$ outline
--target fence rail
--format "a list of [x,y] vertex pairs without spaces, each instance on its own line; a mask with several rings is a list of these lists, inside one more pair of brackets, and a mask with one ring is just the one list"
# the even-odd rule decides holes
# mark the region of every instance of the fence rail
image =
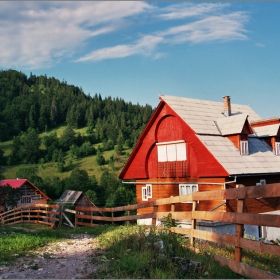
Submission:
[[59,205],[37,204],[30,204],[18,207],[0,214],[0,224],[4,225],[5,224],[27,223],[39,223],[48,225],[54,228],[54,223],[59,221],[60,217],[60,210],[59,212],[60,207]]
[[[275,210],[279,209],[280,201],[280,184],[268,184],[270,185],[260,186],[245,187],[241,185],[236,189],[218,190],[201,192],[197,192],[189,195],[160,199],[139,204],[108,208],[84,207],[76,207],[75,211],[66,209],[63,211],[75,214],[75,226],[97,226],[101,222],[106,223],[127,222],[144,219],[152,219],[152,224],[155,225],[157,219],[162,219],[172,212],[172,219],[179,220],[186,220],[190,221],[190,228],[171,227],[170,231],[175,233],[189,236],[192,245],[195,250],[196,240],[204,240],[235,247],[234,260],[230,260],[220,256],[214,256],[221,265],[227,265],[235,272],[249,278],[270,279],[280,279],[280,276],[250,266],[246,264],[242,263],[242,250],[246,249],[278,256],[280,256],[280,246],[268,244],[258,240],[251,240],[244,237],[244,225],[266,226],[280,228],[280,215],[263,214],[257,213],[255,208],[246,208],[246,199],[274,199]],[[32,205],[22,206],[0,214],[0,224],[9,224],[25,222],[41,223],[49,225],[53,227],[55,222],[61,222],[61,218],[63,214],[59,205],[34,204]],[[205,200],[223,200],[227,202],[232,200],[237,201],[235,212],[223,212],[197,211],[196,206],[198,202]],[[197,224],[198,221],[202,221],[221,222],[234,224],[236,229],[234,235],[218,233],[198,229]],[[175,204],[187,201],[192,201],[192,211],[186,212],[175,212]],[[136,215],[130,211],[145,208],[152,209],[150,213]],[[171,212],[158,212],[158,205],[171,205]],[[100,216],[100,212],[106,215]],[[119,212],[123,215],[115,215]]]
[[[278,256],[280,256],[280,246],[268,244],[258,240],[251,240],[243,237],[244,225],[266,226],[280,228],[280,215],[276,215],[256,213],[256,209],[244,209],[246,199],[274,198],[278,198],[277,206],[279,210],[280,198],[280,184],[268,184],[270,185],[260,186],[245,187],[241,185],[236,189],[218,190],[201,192],[197,192],[189,195],[166,198],[139,204],[110,208],[94,208],[76,207],[76,218],[75,222],[76,226],[96,226],[98,221],[113,222],[130,221],[151,218],[154,225],[157,219],[161,219],[168,216],[172,212],[172,218],[176,220],[190,220],[190,228],[184,228],[174,227],[169,230],[175,233],[189,236],[192,244],[195,248],[195,243],[196,239],[209,241],[235,247],[234,261],[220,256],[215,256],[216,260],[229,267],[235,272],[250,278],[269,279],[280,279],[280,276],[250,266],[246,264],[242,263],[242,249],[246,249]],[[204,200],[223,200],[228,201],[233,200],[237,201],[236,212],[222,212],[196,211],[196,202]],[[197,221],[203,221],[222,222],[235,224],[236,230],[235,235],[216,233],[197,229]],[[174,207],[175,203],[181,203],[187,201],[193,201],[193,210],[189,212],[178,212],[174,211]],[[152,210],[149,214],[134,215],[130,215],[130,211],[142,208],[152,208]],[[158,212],[157,210],[159,205],[164,205],[171,204],[171,212]],[[111,217],[101,217],[96,215],[97,211],[111,214]],[[126,211],[127,216],[118,217],[114,217],[114,213]]]

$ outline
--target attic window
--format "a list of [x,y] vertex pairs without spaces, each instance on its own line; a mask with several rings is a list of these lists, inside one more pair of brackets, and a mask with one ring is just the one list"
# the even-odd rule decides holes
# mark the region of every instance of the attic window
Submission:
[[280,155],[280,142],[275,142],[275,155]]
[[249,155],[248,141],[240,141],[240,154],[243,155]]
[[178,141],[166,142],[157,143],[158,162],[169,162],[180,161],[184,161],[187,159],[186,156],[186,145],[185,141],[181,140]]

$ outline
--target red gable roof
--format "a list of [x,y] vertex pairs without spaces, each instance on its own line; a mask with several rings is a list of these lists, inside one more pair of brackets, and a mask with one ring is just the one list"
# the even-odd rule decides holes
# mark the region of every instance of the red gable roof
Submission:
[[38,191],[40,192],[42,196],[46,198],[46,200],[51,200],[51,199],[27,179],[9,179],[5,180],[1,180],[0,183],[0,187],[3,186],[9,185],[13,188],[20,188],[23,184],[27,182],[28,183],[32,186]]
[[9,185],[13,188],[19,188],[28,180],[26,179],[7,179],[9,180],[4,180],[0,181],[0,186],[4,186]]

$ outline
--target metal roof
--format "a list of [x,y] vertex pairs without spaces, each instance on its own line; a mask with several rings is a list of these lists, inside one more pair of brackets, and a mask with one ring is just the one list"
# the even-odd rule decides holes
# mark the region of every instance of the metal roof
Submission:
[[13,188],[19,188],[28,180],[26,179],[9,179],[5,180],[1,180],[0,182],[0,186],[4,186],[9,185]]
[[57,202],[70,203],[71,203],[75,204],[81,196],[82,194],[83,196],[83,192],[81,191],[75,191],[69,190],[65,190],[61,196],[58,200]]

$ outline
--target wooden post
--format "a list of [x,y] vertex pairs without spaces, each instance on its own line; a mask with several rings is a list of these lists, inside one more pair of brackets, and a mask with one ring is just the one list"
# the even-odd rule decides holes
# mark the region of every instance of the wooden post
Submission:
[[62,218],[63,208],[63,204],[59,205],[59,228],[61,228],[62,224]]
[[[175,210],[175,203],[172,203],[171,206],[171,212],[174,212]],[[171,197],[173,197],[172,195]]]
[[112,220],[112,224],[114,224],[114,219],[113,221],[114,217],[114,212],[112,210],[111,214]]
[[154,205],[153,208],[154,218],[152,218],[152,225],[156,226],[156,214],[158,210],[158,205]]
[[[130,214],[130,210],[128,210],[127,215],[129,218]],[[127,220],[127,225],[130,225],[130,220]]]
[[75,212],[75,229],[77,226],[78,221],[77,214],[78,216],[78,212],[75,207],[76,214]]
[[[236,230],[235,255],[235,261],[237,262],[241,262],[242,256],[242,248],[238,246],[240,243],[240,238],[244,237],[243,236],[244,229],[244,225],[242,224],[236,224]],[[244,199],[239,199],[237,202],[237,213],[243,213],[244,209]],[[243,185],[237,185],[237,188],[242,188],[245,186]]]
[[[194,245],[195,238],[193,237],[194,235],[194,230],[196,227],[196,219],[193,219],[192,217],[191,224],[191,235],[190,242],[191,246],[195,246]],[[193,213],[196,209],[196,207],[197,201],[193,201],[192,207],[192,211]]]

